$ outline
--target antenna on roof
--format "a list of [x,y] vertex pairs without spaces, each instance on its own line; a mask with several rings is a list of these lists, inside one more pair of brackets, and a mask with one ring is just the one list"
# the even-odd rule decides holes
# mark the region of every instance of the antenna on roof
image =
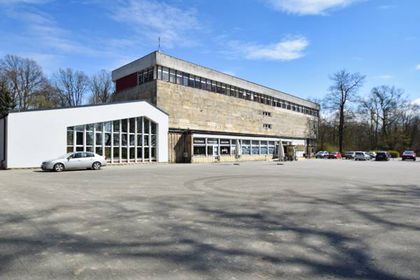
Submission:
[[161,40],[159,35],[158,40],[158,52],[160,52],[161,48]]

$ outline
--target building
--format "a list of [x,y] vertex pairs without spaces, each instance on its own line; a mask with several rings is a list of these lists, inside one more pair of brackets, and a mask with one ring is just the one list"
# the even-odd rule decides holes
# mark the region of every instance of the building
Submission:
[[114,70],[112,75],[116,85],[115,101],[111,104],[19,112],[12,112],[0,119],[0,167],[7,168],[38,167],[43,160],[51,159],[68,152],[79,151],[91,151],[105,156],[110,163],[163,162],[203,162],[249,160],[269,160],[277,155],[280,147],[288,148],[292,147],[298,157],[310,154],[314,152],[319,111],[319,105],[303,99],[217,71],[181,60],[159,52],[155,52]]
[[116,86],[115,101],[134,100],[146,100],[169,114],[168,156],[170,162],[202,162],[244,160],[264,160],[274,158],[280,142],[294,146],[297,156],[309,155],[314,152],[319,111],[319,105],[304,99],[189,62],[158,52],[154,52],[113,71],[112,76]]
[[45,110],[39,110],[20,112],[11,112],[7,116],[0,118],[0,167],[9,168],[39,167],[43,161],[55,158],[66,153],[76,151],[91,151],[105,156],[109,163],[152,162],[150,161],[168,162],[168,114],[144,101],[136,101],[101,105],[97,105]]

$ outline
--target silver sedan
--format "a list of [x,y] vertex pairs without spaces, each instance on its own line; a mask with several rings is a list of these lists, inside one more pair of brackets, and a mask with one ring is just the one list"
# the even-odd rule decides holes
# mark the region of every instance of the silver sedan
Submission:
[[42,162],[41,169],[44,170],[52,170],[58,172],[65,170],[86,169],[99,170],[101,167],[106,165],[106,161],[104,157],[94,153],[90,152],[72,152],[74,153],[69,153],[55,159]]

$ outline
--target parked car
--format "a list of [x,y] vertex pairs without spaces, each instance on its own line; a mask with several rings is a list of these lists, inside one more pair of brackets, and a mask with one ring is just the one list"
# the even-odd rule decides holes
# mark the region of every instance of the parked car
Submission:
[[391,156],[388,152],[384,151],[380,151],[376,153],[375,161],[376,160],[377,161],[389,161],[391,157]]
[[333,153],[329,153],[328,158],[329,159],[341,159],[342,157],[341,153],[337,152],[331,152]]
[[106,165],[106,161],[104,157],[94,153],[90,152],[72,152],[74,153],[69,153],[52,160],[44,161],[41,166],[42,170],[50,170],[58,172],[65,170],[88,169],[99,170],[101,167]]
[[401,156],[403,161],[406,160],[411,160],[416,161],[416,155],[414,151],[404,151]]
[[356,153],[355,151],[355,155],[354,160],[358,161],[362,160],[364,161],[369,160],[371,159],[370,155],[366,152],[361,151],[357,151]]
[[377,154],[376,152],[368,152],[369,156],[370,154],[371,159],[375,159]]
[[329,156],[329,152],[327,151],[318,151],[315,156],[317,159],[320,158],[327,158]]
[[346,160],[347,159],[354,159],[355,153],[354,151],[350,151],[346,152],[344,156]]

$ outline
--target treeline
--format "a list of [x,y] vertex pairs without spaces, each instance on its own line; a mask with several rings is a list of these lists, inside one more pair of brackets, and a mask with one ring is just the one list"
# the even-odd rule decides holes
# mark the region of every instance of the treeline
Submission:
[[46,77],[40,65],[34,60],[13,55],[7,55],[0,59],[0,116],[4,115],[13,110],[21,111],[31,109],[44,109],[77,106],[85,104],[93,104],[106,103],[110,102],[115,91],[110,72],[103,70],[89,77],[81,71],[74,70],[70,68],[60,69],[50,77]]
[[420,154],[420,110],[419,106],[410,101],[403,90],[390,85],[383,85],[372,88],[369,92],[363,95],[360,93],[366,77],[358,73],[352,73],[342,70],[330,76],[332,84],[323,100],[317,100],[323,107],[318,129],[318,150],[338,151],[342,152],[352,150],[395,150],[400,152],[407,149],[414,150]]

